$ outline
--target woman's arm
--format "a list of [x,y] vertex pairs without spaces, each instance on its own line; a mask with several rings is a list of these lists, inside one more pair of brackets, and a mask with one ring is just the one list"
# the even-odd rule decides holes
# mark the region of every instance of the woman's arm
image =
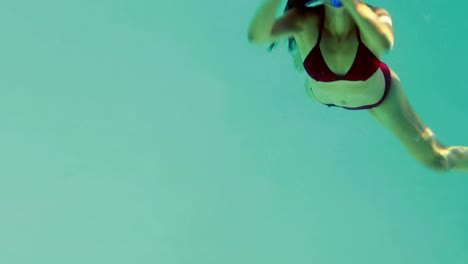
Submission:
[[276,12],[282,0],[265,0],[265,1],[258,10],[251,23],[248,32],[248,38],[250,42],[259,43],[270,43],[282,39],[291,37],[302,30],[301,20],[301,16],[297,10],[293,8],[287,12],[280,18],[276,19]]
[[341,0],[344,7],[351,15],[355,21],[360,31],[362,37],[371,50],[377,51],[381,54],[392,49],[394,44],[394,35],[391,16],[387,11],[381,8],[378,8],[374,10],[361,1],[359,0]]

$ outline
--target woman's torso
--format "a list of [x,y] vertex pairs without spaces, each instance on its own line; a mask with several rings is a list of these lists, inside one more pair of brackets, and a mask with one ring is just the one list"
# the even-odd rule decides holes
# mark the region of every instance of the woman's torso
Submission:
[[[344,76],[351,68],[356,57],[359,44],[358,32],[356,27],[346,38],[339,40],[332,37],[325,27],[321,27],[322,13],[318,7],[308,9],[304,14],[304,30],[295,38],[302,61],[306,59],[310,52],[316,46],[321,29],[320,46],[320,50],[325,63],[332,72],[339,76]],[[382,71],[378,70],[367,79],[363,81],[353,81],[341,80],[330,82],[325,82],[317,81],[307,75],[306,89],[310,97],[322,103],[348,107],[357,107],[372,104],[378,101],[383,94],[385,81]],[[377,57],[381,56],[369,49]],[[362,44],[367,46],[365,42],[361,37]]]

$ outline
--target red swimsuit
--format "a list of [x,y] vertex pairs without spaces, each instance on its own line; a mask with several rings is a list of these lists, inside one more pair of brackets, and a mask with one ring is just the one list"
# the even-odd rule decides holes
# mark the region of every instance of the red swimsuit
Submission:
[[[355,81],[364,81],[369,78],[380,68],[384,74],[385,78],[385,91],[383,96],[380,101],[374,104],[351,108],[347,107],[342,107],[347,109],[354,110],[369,109],[377,106],[382,103],[388,93],[390,87],[391,75],[388,66],[382,62],[362,43],[359,32],[357,33],[359,44],[357,53],[354,61],[349,71],[345,75],[341,77],[335,74],[327,65],[322,55],[320,48],[320,43],[323,25],[323,15],[317,42],[314,48],[308,54],[303,63],[304,68],[310,77],[319,82],[331,82],[340,80]],[[329,106],[337,106],[332,104],[325,104]]]

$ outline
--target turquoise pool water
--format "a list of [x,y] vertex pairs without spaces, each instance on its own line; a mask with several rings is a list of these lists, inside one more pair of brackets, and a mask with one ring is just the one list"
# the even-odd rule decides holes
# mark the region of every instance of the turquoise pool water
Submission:
[[[1,58],[0,134],[0,263],[17,264],[129,264],[261,264],[307,263],[328,264],[358,263],[363,264],[468,264],[468,175],[460,173],[437,174],[415,162],[395,138],[375,122],[366,112],[327,108],[308,99],[304,89],[304,73],[294,70],[284,42],[276,53],[267,53],[265,48],[247,43],[247,26],[261,1],[190,1],[52,0],[36,1],[16,0],[3,2],[0,8]],[[468,91],[465,84],[467,50],[465,1],[382,1],[370,3],[386,7],[393,16],[396,39],[394,50],[382,59],[401,77],[407,95],[416,110],[445,145],[468,144]]]

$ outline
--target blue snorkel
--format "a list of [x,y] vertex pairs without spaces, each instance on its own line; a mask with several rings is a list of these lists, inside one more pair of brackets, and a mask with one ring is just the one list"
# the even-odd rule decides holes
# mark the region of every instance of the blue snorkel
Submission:
[[341,1],[339,0],[331,0],[331,5],[336,8],[342,7]]

